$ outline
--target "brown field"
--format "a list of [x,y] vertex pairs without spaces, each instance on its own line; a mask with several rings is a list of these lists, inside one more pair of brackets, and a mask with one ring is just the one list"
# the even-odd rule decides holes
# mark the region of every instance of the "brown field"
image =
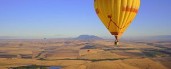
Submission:
[[88,41],[69,39],[49,39],[43,40],[39,39],[29,40],[16,40],[12,39],[14,40],[0,40],[0,69],[7,69],[13,67],[25,66],[30,65],[54,66],[60,66],[64,69],[171,69],[171,42],[166,42],[154,41],[148,42],[143,41],[135,42],[137,41],[127,42],[128,41],[121,42],[119,46],[113,46],[113,41],[109,40],[96,40]]

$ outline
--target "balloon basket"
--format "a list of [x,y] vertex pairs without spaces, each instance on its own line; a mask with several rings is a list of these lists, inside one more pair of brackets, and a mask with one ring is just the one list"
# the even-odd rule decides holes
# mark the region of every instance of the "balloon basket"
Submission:
[[117,42],[116,40],[114,43],[115,46],[118,46],[119,44],[118,40]]

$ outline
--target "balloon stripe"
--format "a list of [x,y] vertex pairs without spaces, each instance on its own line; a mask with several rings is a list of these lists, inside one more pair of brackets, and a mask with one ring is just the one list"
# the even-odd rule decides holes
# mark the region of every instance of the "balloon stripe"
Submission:
[[132,12],[137,13],[138,11],[138,9],[134,8],[130,8],[127,6],[128,7],[123,7],[123,10],[121,11]]

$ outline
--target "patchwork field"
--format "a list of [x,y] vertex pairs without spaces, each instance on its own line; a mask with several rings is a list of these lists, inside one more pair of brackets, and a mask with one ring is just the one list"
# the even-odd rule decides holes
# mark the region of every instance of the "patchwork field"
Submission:
[[167,41],[147,41],[149,42],[141,41],[127,41],[121,42],[119,46],[115,46],[112,44],[114,44],[112,40],[86,40],[66,39],[36,39],[28,39],[16,40],[12,39],[10,40],[0,40],[0,69],[6,69],[13,68],[21,66],[33,65],[48,66],[61,66],[62,69],[171,69],[171,65],[170,67],[171,61],[171,42]]

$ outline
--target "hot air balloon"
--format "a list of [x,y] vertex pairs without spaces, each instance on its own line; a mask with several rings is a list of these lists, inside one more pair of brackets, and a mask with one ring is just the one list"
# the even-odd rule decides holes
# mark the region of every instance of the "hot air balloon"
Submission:
[[138,11],[140,4],[140,0],[94,0],[94,6],[96,13],[102,22],[112,35],[114,35],[116,40],[115,41],[115,45],[118,45],[119,40],[122,35],[124,32],[128,27],[131,23],[135,17]]

